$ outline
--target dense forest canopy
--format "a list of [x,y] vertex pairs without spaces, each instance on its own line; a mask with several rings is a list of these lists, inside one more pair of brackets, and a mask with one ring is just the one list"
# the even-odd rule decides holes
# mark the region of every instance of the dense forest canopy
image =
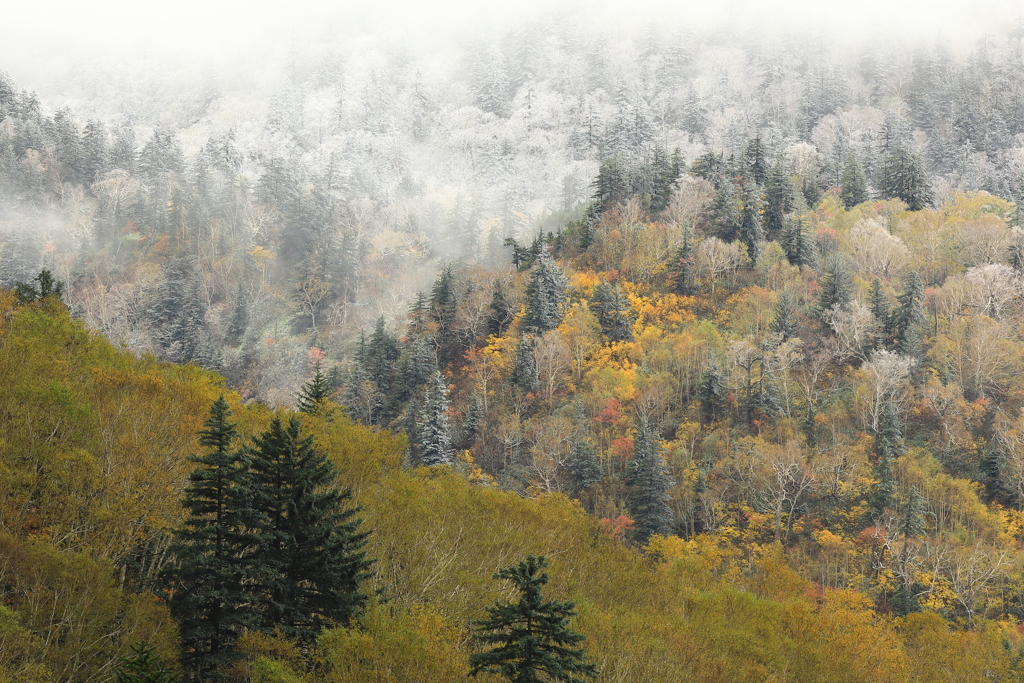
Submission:
[[[851,162],[864,173],[866,198],[891,194],[897,186],[885,183],[886,162],[902,169],[899,182],[926,174],[939,206],[957,190],[984,190],[1016,202],[1022,190],[1020,33],[1011,26],[966,48],[935,40],[827,40],[820,34],[735,34],[668,22],[625,35],[591,28],[580,17],[518,22],[502,32],[465,38],[443,54],[384,38],[344,42],[318,50],[291,51],[260,80],[194,76],[187,84],[122,68],[82,82],[62,81],[70,107],[55,108],[32,94],[31,84],[5,79],[0,90],[3,141],[0,273],[7,287],[48,267],[68,283],[68,299],[93,327],[137,350],[222,368],[251,397],[287,405],[302,379],[301,364],[309,334],[337,360],[351,354],[359,332],[382,314],[391,329],[401,325],[409,301],[445,263],[492,266],[507,262],[506,238],[531,241],[539,229],[552,231],[586,209],[601,161],[613,158],[632,171],[641,193],[661,155],[692,164],[707,152],[734,159],[757,137],[764,159],[797,185],[813,208],[820,193],[839,186]],[[183,316],[191,319],[199,349],[178,350],[172,329]],[[196,302],[190,311],[168,310],[167,298],[187,295]]]
[[524,592],[546,557],[549,595],[582,670],[612,680],[1020,680],[1024,658],[1024,383],[1024,24],[973,41],[823,38],[821,33],[720,31],[671,20],[617,32],[565,12],[448,39],[442,52],[381,37],[294,48],[271,70],[237,80],[136,78],[133,69],[71,83],[58,104],[6,74],[0,83],[0,681],[104,681],[152,656],[191,680],[447,680],[498,671],[480,642],[503,642],[510,579]]

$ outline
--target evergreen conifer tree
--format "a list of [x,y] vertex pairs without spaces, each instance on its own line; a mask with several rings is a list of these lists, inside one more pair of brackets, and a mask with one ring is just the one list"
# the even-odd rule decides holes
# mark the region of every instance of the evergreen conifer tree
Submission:
[[434,324],[434,341],[437,351],[437,358],[440,368],[445,367],[459,356],[461,351],[459,347],[455,326],[458,302],[457,284],[454,272],[451,266],[447,266],[441,272],[433,285],[429,302],[428,316]]
[[896,408],[891,402],[887,402],[882,409],[875,438],[875,451],[877,458],[873,473],[877,481],[871,493],[871,507],[879,516],[886,510],[890,510],[895,507],[898,484],[895,471],[896,460],[902,453],[902,445],[901,428]]
[[701,406],[701,419],[703,424],[708,425],[725,416],[726,400],[726,392],[725,380],[715,363],[711,361],[698,386],[697,397]]
[[926,500],[920,493],[916,486],[912,486],[906,500],[900,522],[900,533],[906,538],[917,538],[923,535],[925,531]]
[[904,289],[897,298],[897,306],[892,315],[892,328],[896,349],[903,355],[919,359],[923,354],[921,346],[921,330],[928,323],[923,307],[924,295],[924,289],[922,281],[916,271],[911,271],[904,279]]
[[491,302],[488,309],[486,324],[487,335],[502,336],[514,317],[515,313],[512,306],[508,301],[501,287],[496,284],[493,293]]
[[[904,544],[901,553],[904,562],[908,560],[910,544],[925,533],[925,524],[926,502],[916,486],[912,486],[904,503],[899,525],[899,531],[903,538]],[[908,572],[902,584],[897,588],[892,597],[891,602],[893,612],[900,617],[921,610],[916,587],[916,582],[911,578],[912,574]]]
[[170,612],[179,625],[182,639],[183,659],[187,669],[199,680],[218,680],[218,672],[237,657],[233,645],[244,630],[258,626],[258,615],[245,585],[255,577],[243,557],[256,541],[249,531],[255,523],[255,513],[250,503],[253,493],[243,455],[231,446],[238,434],[230,419],[231,410],[221,396],[212,406],[205,428],[199,432],[200,444],[209,450],[206,454],[189,458],[199,466],[191,473],[182,503],[189,515],[176,534],[169,553],[177,560],[162,576],[168,588]]
[[314,414],[324,402],[328,401],[333,393],[333,390],[327,376],[322,372],[322,362],[318,359],[314,365],[313,377],[301,386],[297,398],[297,408],[301,413]]
[[400,353],[398,342],[385,328],[384,316],[380,316],[368,341],[364,353],[364,364],[366,368],[368,377],[377,387],[382,394],[387,394],[390,388],[391,381]]
[[442,374],[435,370],[426,388],[424,398],[417,423],[417,429],[420,449],[419,458],[421,464],[429,466],[452,464],[453,450],[451,443],[451,432],[448,415],[448,390]]
[[692,232],[689,226],[684,226],[683,230],[682,241],[675,253],[670,264],[670,274],[672,291],[682,296],[692,296],[696,294],[695,279],[695,263]]
[[370,379],[366,366],[366,336],[362,333],[345,380],[345,387],[342,393],[342,402],[351,417],[366,424],[376,424],[378,420],[378,415],[382,400],[380,393]]
[[784,158],[780,157],[769,170],[765,182],[765,205],[764,226],[768,240],[778,239],[784,231],[786,223],[786,216],[793,210],[794,198],[793,186]]
[[673,511],[669,504],[668,490],[674,485],[655,435],[645,416],[641,421],[634,448],[634,454],[627,471],[626,483],[629,488],[629,508],[635,524],[633,531],[634,538],[641,546],[654,534],[669,534],[673,520]]
[[248,590],[254,593],[260,605],[263,630],[280,628],[287,636],[310,642],[324,626],[334,623],[347,624],[363,607],[367,597],[360,590],[360,583],[370,576],[372,561],[367,559],[363,550],[369,532],[359,532],[358,508],[343,507],[352,496],[349,490],[335,488],[335,473],[331,461],[313,446],[312,437],[301,437],[299,420],[293,416],[285,427],[279,417],[274,418],[268,431],[253,440],[250,466],[253,503],[258,516],[255,526],[260,548],[250,559],[262,569],[262,574]]
[[598,174],[592,185],[594,189],[593,199],[597,201],[602,211],[606,210],[619,203],[623,202],[628,199],[629,185],[628,174],[619,156],[615,155],[602,161]]
[[470,402],[461,426],[461,448],[468,449],[472,447],[476,441],[483,417],[483,406],[478,392],[474,391],[470,398]]
[[790,264],[795,266],[814,265],[815,261],[815,251],[813,241],[801,217],[793,217],[786,225],[780,240],[780,244]]
[[882,170],[881,189],[882,195],[886,198],[898,198],[906,202],[910,210],[917,211],[930,206],[935,200],[923,161],[917,156],[900,147],[895,147],[884,157]]
[[780,335],[783,342],[795,336],[798,329],[798,322],[796,318],[796,303],[792,295],[789,291],[783,291],[779,296],[774,309],[774,316],[771,325],[771,331],[776,334]]
[[570,490],[573,494],[578,495],[601,480],[603,476],[601,465],[593,444],[588,441],[577,440],[572,443],[569,457],[565,461],[564,466],[568,475]]
[[518,387],[523,393],[535,393],[538,388],[539,378],[535,355],[536,339],[530,335],[524,335],[519,342],[514,366],[509,376],[509,381],[513,386]]
[[868,200],[867,180],[863,169],[855,156],[851,155],[846,160],[840,182],[840,198],[847,209],[851,209],[855,206]]
[[875,277],[869,290],[868,301],[868,307],[874,317],[878,327],[876,339],[873,345],[877,348],[887,348],[892,337],[892,319],[889,302],[883,291],[880,279]]
[[542,333],[553,329],[561,322],[563,315],[562,305],[564,301],[566,283],[564,275],[545,249],[539,255],[526,290],[527,309],[523,321],[524,329]]
[[115,670],[115,683],[176,683],[179,679],[156,654],[155,648],[143,641],[132,646],[133,656],[129,657],[122,657]]
[[590,309],[595,313],[603,331],[610,341],[629,341],[633,339],[632,324],[632,306],[620,287],[603,280],[595,289]]
[[743,161],[747,176],[756,183],[763,186],[766,182],[768,176],[769,170],[767,163],[767,149],[759,133],[754,138],[750,139],[744,152]]
[[754,182],[746,182],[743,186],[741,194],[742,204],[739,213],[739,224],[737,238],[748,247],[748,256],[755,262],[760,252],[760,246],[766,237],[761,220],[762,209],[760,195],[760,189]]
[[521,596],[517,603],[501,601],[487,608],[487,618],[473,622],[476,640],[492,649],[470,655],[471,677],[481,673],[498,674],[513,683],[537,683],[548,680],[564,683],[583,683],[579,677],[597,678],[597,667],[587,661],[584,648],[578,647],[586,637],[569,629],[569,621],[576,615],[574,602],[545,600],[542,592],[549,579],[548,573],[539,571],[548,565],[545,558],[530,555],[519,564],[498,570],[492,578],[510,581]]
[[19,303],[24,304],[43,300],[51,296],[59,299],[63,296],[64,283],[55,279],[49,269],[43,269],[36,277],[32,278],[32,282],[36,282],[38,287],[19,281],[15,283],[15,293]]
[[821,291],[819,295],[817,307],[821,315],[825,315],[834,308],[846,309],[853,297],[853,282],[845,261],[839,255],[833,255],[827,259],[823,268],[820,280]]

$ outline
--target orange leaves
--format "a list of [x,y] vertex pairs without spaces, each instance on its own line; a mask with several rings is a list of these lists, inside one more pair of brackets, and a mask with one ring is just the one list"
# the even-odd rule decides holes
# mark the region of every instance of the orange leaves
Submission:
[[605,518],[601,520],[601,532],[611,538],[618,540],[622,540],[634,525],[634,521],[627,516],[620,515],[613,520]]
[[610,454],[621,462],[628,460],[633,456],[634,448],[634,440],[628,436],[624,436],[616,438],[612,441],[610,449]]

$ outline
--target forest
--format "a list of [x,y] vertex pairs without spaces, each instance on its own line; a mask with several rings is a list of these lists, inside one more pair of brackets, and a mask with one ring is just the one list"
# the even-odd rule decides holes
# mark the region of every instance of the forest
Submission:
[[1024,31],[1018,26],[974,45],[846,43],[707,33],[666,25],[627,39],[567,21],[519,25],[485,42],[468,40],[447,64],[395,45],[294,57],[255,120],[249,94],[204,84],[188,97],[128,90],[106,111],[53,108],[6,76],[0,78],[0,683],[112,681],[145,644],[172,676],[191,681],[448,681],[469,675],[496,682],[478,630],[514,596],[517,563],[550,573],[545,593],[568,611],[597,681],[923,681],[1024,679],[1024,228]]

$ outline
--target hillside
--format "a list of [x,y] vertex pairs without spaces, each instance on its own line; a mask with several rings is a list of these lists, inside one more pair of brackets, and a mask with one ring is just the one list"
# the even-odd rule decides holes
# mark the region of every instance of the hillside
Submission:
[[[310,657],[317,665],[309,680],[450,680],[464,676],[471,647],[466,628],[502,590],[489,575],[531,552],[551,558],[551,596],[575,599],[589,656],[600,666],[603,680],[704,680],[939,681],[961,670],[968,681],[982,672],[1008,681],[1016,662],[1016,630],[986,616],[1005,618],[976,580],[974,593],[990,607],[955,627],[932,610],[899,618],[879,611],[858,587],[802,578],[787,565],[804,563],[836,577],[855,567],[858,554],[879,552],[870,539],[848,539],[823,529],[806,534],[798,522],[787,524],[793,535],[813,537],[818,556],[807,557],[808,540],[787,550],[770,539],[758,540],[758,516],[750,511],[746,527],[724,526],[690,538],[654,537],[643,554],[562,494],[537,491],[529,499],[486,483],[468,467],[410,469],[402,465],[405,440],[326,412],[319,417],[305,415],[302,422],[338,468],[340,483],[353,489],[371,536],[367,553],[378,561],[371,584],[388,602],[374,602],[355,625],[324,631]],[[161,602],[153,597],[155,567],[182,512],[177,502],[197,444],[194,437],[224,381],[202,370],[165,364],[118,350],[85,328],[54,300],[20,306],[7,293],[0,331],[0,373],[3,377],[3,539],[3,676],[12,681],[108,681],[113,659],[136,640],[147,639],[173,660],[176,632]],[[252,681],[302,680],[306,666],[285,641],[255,635],[242,641]],[[958,505],[956,533],[968,549],[966,533],[987,534],[985,542],[1012,547],[1010,517],[975,501],[974,508]],[[920,479],[929,496],[939,485],[970,501],[977,491],[938,470],[924,454],[905,455],[900,470]],[[272,414],[258,405],[242,406],[228,393],[243,433],[257,432]],[[1003,595],[1014,595],[1011,573],[999,581]]]

